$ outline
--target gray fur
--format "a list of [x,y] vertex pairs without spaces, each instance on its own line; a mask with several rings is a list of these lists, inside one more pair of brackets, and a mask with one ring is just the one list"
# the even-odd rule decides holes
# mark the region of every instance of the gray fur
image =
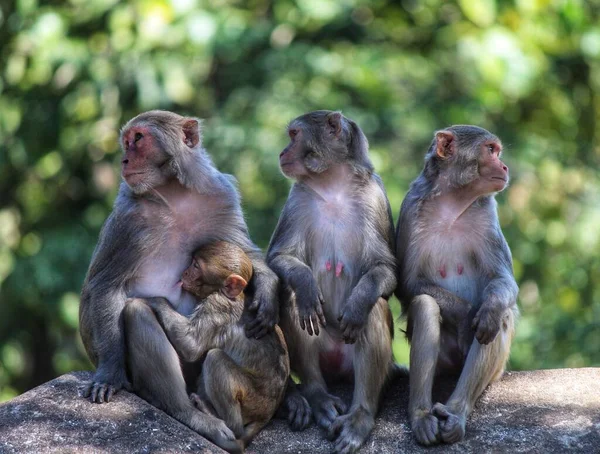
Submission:
[[[216,240],[225,240],[240,246],[251,258],[255,270],[248,288],[252,301],[247,309],[253,315],[246,326],[248,335],[255,337],[263,335],[273,327],[277,319],[277,277],[266,265],[259,249],[250,241],[240,204],[240,197],[232,181],[233,177],[219,173],[199,141],[192,149],[184,143],[181,129],[186,121],[195,120],[164,111],[151,111],[134,118],[123,129],[122,135],[131,127],[144,125],[149,127],[168,159],[160,169],[161,174],[174,178],[170,187],[177,194],[173,198],[153,187],[153,178],[161,182],[158,173],[150,173],[147,182],[134,192],[124,181],[121,185],[112,212],[103,227],[82,289],[80,311],[80,331],[85,348],[96,369],[93,380],[82,392],[98,403],[110,400],[111,395],[123,387],[130,388],[125,365],[125,336],[143,336],[139,341],[155,343],[159,352],[170,347],[162,344],[167,338],[158,334],[149,340],[150,333],[158,333],[160,328],[156,320],[131,333],[125,333],[122,315],[128,297],[166,297],[181,313],[188,313],[193,309],[194,301],[191,295],[173,286],[191,260],[192,252],[201,245]],[[163,361],[162,357],[144,359],[145,363],[137,365],[151,375],[156,363]],[[157,389],[158,394],[169,391]]]
[[[482,128],[459,125],[442,130],[453,135],[454,153],[450,158],[442,158],[436,153],[438,144],[435,137],[426,156],[423,172],[412,184],[402,204],[396,235],[398,270],[398,286],[396,293],[408,318],[407,337],[412,343],[410,365],[410,394],[409,413],[414,434],[419,442],[426,445],[460,440],[464,435],[466,419],[479,395],[488,384],[502,374],[509,352],[517,314],[516,301],[518,288],[513,276],[511,253],[500,228],[494,194],[473,195],[470,188],[479,178],[479,160],[483,145],[491,141],[499,144],[498,138]],[[461,373],[459,384],[446,405],[432,405],[431,392],[435,373]]]
[[[330,437],[336,439],[336,452],[352,453],[361,446],[372,429],[381,390],[393,365],[391,346],[393,326],[387,300],[396,287],[393,228],[390,206],[380,178],[374,172],[368,154],[367,140],[356,124],[336,112],[318,111],[301,116],[290,123],[290,129],[301,131],[281,154],[284,160],[296,159],[292,177],[296,179],[272,237],[267,256],[268,263],[279,276],[283,284],[281,322],[290,353],[291,365],[302,381],[302,391],[309,403],[317,423],[328,431]],[[326,382],[351,375],[355,379],[354,401],[347,415],[345,406],[338,398],[327,393]],[[325,370],[320,367],[320,356],[331,354],[342,357],[340,366],[325,359]],[[290,419],[298,430],[305,420],[296,413]],[[296,394],[293,407],[299,408]]]

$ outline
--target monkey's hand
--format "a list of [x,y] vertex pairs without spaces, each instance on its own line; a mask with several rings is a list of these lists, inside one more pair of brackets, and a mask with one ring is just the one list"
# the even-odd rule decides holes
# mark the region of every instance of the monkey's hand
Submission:
[[320,332],[319,325],[326,326],[326,321],[323,310],[324,299],[312,275],[304,286],[294,289],[296,296],[296,306],[298,313],[300,327],[312,336],[314,334],[318,336]]
[[355,300],[351,296],[338,318],[340,330],[341,331],[344,342],[348,344],[354,344],[366,325],[370,311],[370,306],[353,301]]
[[275,324],[278,322],[278,301],[276,296],[273,296],[269,289],[257,284],[252,301],[247,307],[248,311],[251,316],[245,326],[245,330],[246,336],[258,339],[262,337],[274,329]]
[[502,308],[495,305],[484,303],[477,312],[472,323],[472,327],[475,331],[475,336],[479,343],[484,345],[488,344],[494,340],[498,334],[500,330],[502,319]]
[[92,380],[79,388],[79,395],[85,398],[90,398],[91,403],[101,403],[110,402],[113,395],[121,389],[131,390],[131,384],[127,379],[125,371],[121,371],[111,370],[107,367],[100,366],[96,371]]

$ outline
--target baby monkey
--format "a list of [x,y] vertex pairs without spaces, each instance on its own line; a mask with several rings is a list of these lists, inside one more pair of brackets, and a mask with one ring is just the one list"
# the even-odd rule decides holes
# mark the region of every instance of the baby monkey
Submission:
[[[153,298],[150,304],[171,343],[182,359],[193,362],[203,359],[202,371],[198,380],[198,392],[189,396],[199,410],[222,419],[236,437],[239,450],[243,450],[261,428],[265,426],[274,415],[283,397],[290,370],[287,348],[281,330],[276,326],[274,331],[259,339],[248,338],[244,330],[247,314],[244,310],[244,290],[252,275],[252,262],[243,250],[231,243],[220,241],[206,244],[195,252],[190,266],[184,271],[180,284],[184,289],[197,297],[197,305],[192,315],[188,318],[175,311],[165,299]],[[227,443],[216,441],[218,445],[228,447]]]

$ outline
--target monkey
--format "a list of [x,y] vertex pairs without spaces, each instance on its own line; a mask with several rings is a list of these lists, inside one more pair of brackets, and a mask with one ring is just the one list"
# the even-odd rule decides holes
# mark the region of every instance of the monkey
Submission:
[[[154,110],[140,114],[125,124],[121,131],[120,142],[122,149],[122,181],[111,213],[103,226],[82,288],[79,319],[81,337],[87,353],[96,370],[91,381],[80,389],[81,395],[96,403],[108,402],[119,389],[132,389],[128,373],[144,380],[143,389],[150,389],[154,405],[167,412],[205,437],[212,439],[220,437],[235,440],[233,432],[220,420],[203,415],[191,404],[186,393],[172,391],[185,388],[180,359],[151,310],[141,302],[144,298],[165,297],[181,314],[189,315],[195,307],[195,298],[176,283],[191,261],[192,252],[203,244],[217,240],[226,240],[241,247],[253,262],[253,276],[248,286],[248,318],[245,333],[250,337],[261,337],[273,329],[278,317],[278,278],[267,266],[259,249],[251,242],[243,215],[234,177],[219,172],[202,146],[200,121],[192,117],[184,117],[171,112]],[[127,324],[124,319],[125,302],[134,296],[137,303],[127,305]],[[126,361],[126,336],[132,358],[136,361]]]
[[181,287],[197,298],[197,305],[190,318],[180,314],[163,298],[151,298],[148,302],[171,343],[182,359],[188,362],[194,362],[204,358],[197,393],[192,394],[192,400],[198,408],[223,420],[241,443],[241,448],[245,448],[259,430],[269,422],[282,400],[290,370],[287,348],[281,331],[276,324],[273,331],[259,339],[247,338],[244,331],[244,290],[252,275],[252,262],[240,248],[231,243],[220,241],[203,246],[194,253],[192,264],[183,272]]
[[[393,321],[387,300],[396,288],[394,231],[391,210],[382,181],[375,172],[368,154],[368,141],[358,125],[338,112],[321,110],[302,115],[288,125],[289,143],[279,156],[282,173],[295,181],[282,211],[267,252],[267,263],[279,277],[282,289],[280,322],[289,350],[291,367],[301,381],[301,395],[307,402],[317,424],[326,430],[328,438],[335,441],[335,451],[342,453],[355,452],[364,442],[372,430],[381,392],[388,378],[396,369],[392,354]],[[295,390],[285,400],[290,412],[289,418],[293,429],[303,429],[307,422],[305,414],[309,410]],[[327,383],[345,379],[354,380],[354,397],[348,413],[344,401],[327,392]]]
[[[459,442],[464,436],[467,418],[484,389],[503,374],[508,357],[518,314],[516,303],[518,288],[513,275],[511,252],[499,224],[495,195],[508,187],[509,169],[501,160],[503,147],[499,138],[483,128],[466,125],[457,125],[436,132],[426,156],[423,171],[412,183],[402,204],[396,233],[398,285],[396,293],[407,318],[407,338],[411,343],[409,371],[409,414],[412,430],[417,441],[424,445]],[[432,405],[433,378],[442,374],[459,375],[457,384],[446,404],[438,403]]]

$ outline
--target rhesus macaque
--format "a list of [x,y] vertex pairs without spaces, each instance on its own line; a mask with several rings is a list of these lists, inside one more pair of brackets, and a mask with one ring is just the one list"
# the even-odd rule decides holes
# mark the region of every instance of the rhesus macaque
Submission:
[[[354,452],[362,445],[372,430],[381,392],[389,375],[396,370],[392,357],[393,322],[387,300],[396,287],[393,223],[389,204],[381,179],[374,172],[368,153],[368,144],[365,136],[355,122],[344,117],[339,112],[317,111],[295,118],[287,128],[291,143],[280,153],[280,164],[283,174],[295,180],[271,241],[267,257],[268,265],[279,275],[282,285],[281,326],[288,344],[291,367],[298,375],[302,383],[302,393],[310,405],[315,421],[328,432],[328,437],[335,441],[335,451],[343,453]],[[302,429],[309,420],[305,416],[309,408],[301,404],[303,398],[293,389],[285,399],[293,429]],[[348,413],[342,400],[328,393],[326,382],[345,378],[354,379],[354,398]]]
[[[150,111],[135,117],[123,127],[120,139],[124,154],[122,161],[122,183],[112,212],[103,227],[83,286],[80,309],[80,332],[87,352],[96,369],[93,379],[82,391],[83,395],[98,403],[108,402],[117,390],[130,387],[126,371],[125,336],[136,360],[128,362],[129,372],[145,378],[145,386],[152,391],[153,403],[201,434],[212,439],[224,434],[234,441],[234,435],[222,421],[199,412],[190,402],[187,396],[179,358],[152,312],[142,304],[129,305],[126,334],[122,314],[127,298],[165,297],[181,314],[190,314],[196,305],[195,297],[178,285],[182,273],[191,262],[192,252],[200,246],[216,239],[226,240],[239,246],[251,257],[254,274],[249,286],[248,310],[250,315],[245,332],[251,337],[260,337],[273,328],[278,316],[277,298],[278,278],[266,265],[258,248],[250,241],[233,177],[219,172],[202,146],[199,120],[164,111]],[[175,388],[183,390],[177,394],[171,389],[164,389],[166,382]]]
[[[453,126],[437,132],[425,159],[425,166],[420,176],[413,182],[401,208],[397,232],[398,284],[397,294],[408,317],[407,336],[411,342],[409,415],[413,433],[420,444],[429,445],[441,442],[454,443],[464,438],[466,420],[477,399],[488,385],[502,375],[508,358],[518,310],[516,304],[518,288],[513,276],[511,253],[500,228],[494,196],[508,185],[508,167],[500,160],[502,145],[496,136],[481,128],[473,126]],[[432,390],[434,377],[440,374],[460,374],[456,388],[445,405],[438,403],[432,406]]]
[[[183,274],[181,287],[198,298],[197,306],[190,318],[180,315],[164,298],[150,299],[149,303],[174,348],[184,361],[194,362],[204,358],[201,375],[198,382],[198,393],[192,397],[198,408],[223,420],[232,431],[242,447],[248,444],[255,435],[273,416],[283,397],[290,370],[287,349],[282,332],[276,324],[274,331],[259,339],[247,338],[244,331],[244,290],[252,275],[252,262],[240,248],[230,243],[219,241],[202,247],[196,252],[191,265]],[[165,393],[169,392],[172,385],[165,383]]]

